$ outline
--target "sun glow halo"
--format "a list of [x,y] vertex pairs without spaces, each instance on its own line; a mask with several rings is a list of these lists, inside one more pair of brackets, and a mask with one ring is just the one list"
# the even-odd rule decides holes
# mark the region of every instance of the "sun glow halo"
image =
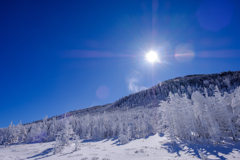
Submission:
[[151,51],[147,53],[146,56],[146,60],[151,63],[155,63],[155,62],[159,61],[158,55],[155,51]]

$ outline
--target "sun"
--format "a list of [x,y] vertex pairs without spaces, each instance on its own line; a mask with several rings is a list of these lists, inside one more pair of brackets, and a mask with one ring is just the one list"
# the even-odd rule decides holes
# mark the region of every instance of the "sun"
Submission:
[[151,51],[147,53],[146,56],[146,60],[151,63],[155,63],[155,62],[159,61],[159,59],[158,55],[155,51]]

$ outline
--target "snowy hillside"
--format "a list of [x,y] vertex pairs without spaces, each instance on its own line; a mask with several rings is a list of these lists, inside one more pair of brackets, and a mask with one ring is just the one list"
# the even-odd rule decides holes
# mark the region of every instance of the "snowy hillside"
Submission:
[[[126,110],[131,108],[140,107],[158,107],[159,102],[162,100],[166,100],[170,92],[175,93],[186,93],[190,97],[193,92],[196,91],[204,92],[204,88],[207,88],[210,96],[213,95],[214,86],[218,86],[219,90],[223,93],[224,91],[229,93],[235,89],[236,87],[240,86],[240,71],[233,72],[227,71],[229,72],[223,72],[219,74],[194,75],[190,75],[182,77],[179,77],[165,81],[154,86],[148,89],[130,95],[122,98],[115,102],[110,104],[96,106],[84,109],[73,111],[67,112],[67,116],[75,115],[80,116],[88,114],[93,114],[106,112],[110,111],[121,110]],[[51,119],[55,118],[58,119],[62,118],[65,114],[49,118]],[[41,120],[34,122],[39,122],[43,120]]]
[[[131,158],[140,159],[139,157],[149,156],[153,159],[162,158],[170,159],[175,158],[185,159],[203,158],[207,156],[221,159],[239,157],[240,115],[240,72],[227,72],[220,74],[187,76],[166,81],[151,88],[121,99],[115,103],[96,107],[92,113],[92,108],[87,111],[82,111],[80,115],[76,112],[48,119],[47,117],[40,121],[23,125],[20,123],[15,126],[11,124],[6,128],[0,128],[0,159],[6,159],[16,151],[16,156],[35,159],[58,157],[57,159],[71,158],[73,156],[80,154],[90,158],[97,156],[94,158],[126,159]],[[81,150],[89,148],[94,148],[93,153]],[[105,143],[107,152],[105,156],[104,147]],[[30,148],[35,146],[35,151]],[[27,153],[21,155],[22,151]]]

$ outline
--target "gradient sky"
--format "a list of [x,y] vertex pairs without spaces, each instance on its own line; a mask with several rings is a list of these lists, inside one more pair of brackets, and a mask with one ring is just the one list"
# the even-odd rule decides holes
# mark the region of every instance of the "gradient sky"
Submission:
[[[219,73],[223,71],[233,71],[240,70],[240,0],[234,0],[153,0],[100,0],[87,0],[65,1],[61,0],[17,1],[0,1],[0,127],[7,127],[12,120],[15,125],[21,120],[26,123],[41,119],[46,116],[50,117],[70,111],[81,109],[96,105],[111,103],[127,95],[152,86],[167,79],[193,74],[200,74]],[[146,61],[145,55],[149,50],[154,50],[159,54],[161,62],[153,64]]]

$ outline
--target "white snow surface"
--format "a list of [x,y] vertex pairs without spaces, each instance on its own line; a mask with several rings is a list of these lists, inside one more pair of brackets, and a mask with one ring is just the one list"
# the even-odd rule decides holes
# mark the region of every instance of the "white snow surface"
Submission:
[[64,160],[68,159],[77,160],[126,160],[130,159],[141,160],[158,160],[163,159],[170,160],[174,159],[176,160],[207,159],[211,160],[222,159],[240,159],[240,142],[227,143],[220,145],[197,145],[185,143],[175,143],[174,146],[166,136],[161,136],[158,134],[144,138],[136,139],[131,141],[127,144],[121,145],[117,138],[107,139],[102,140],[98,141],[88,140],[82,140],[81,144],[81,149],[77,151],[74,151],[74,143],[64,147],[63,153],[53,154],[53,146],[55,142],[11,145],[4,147],[4,145],[0,145],[0,160],[23,160],[27,159],[38,160]]

